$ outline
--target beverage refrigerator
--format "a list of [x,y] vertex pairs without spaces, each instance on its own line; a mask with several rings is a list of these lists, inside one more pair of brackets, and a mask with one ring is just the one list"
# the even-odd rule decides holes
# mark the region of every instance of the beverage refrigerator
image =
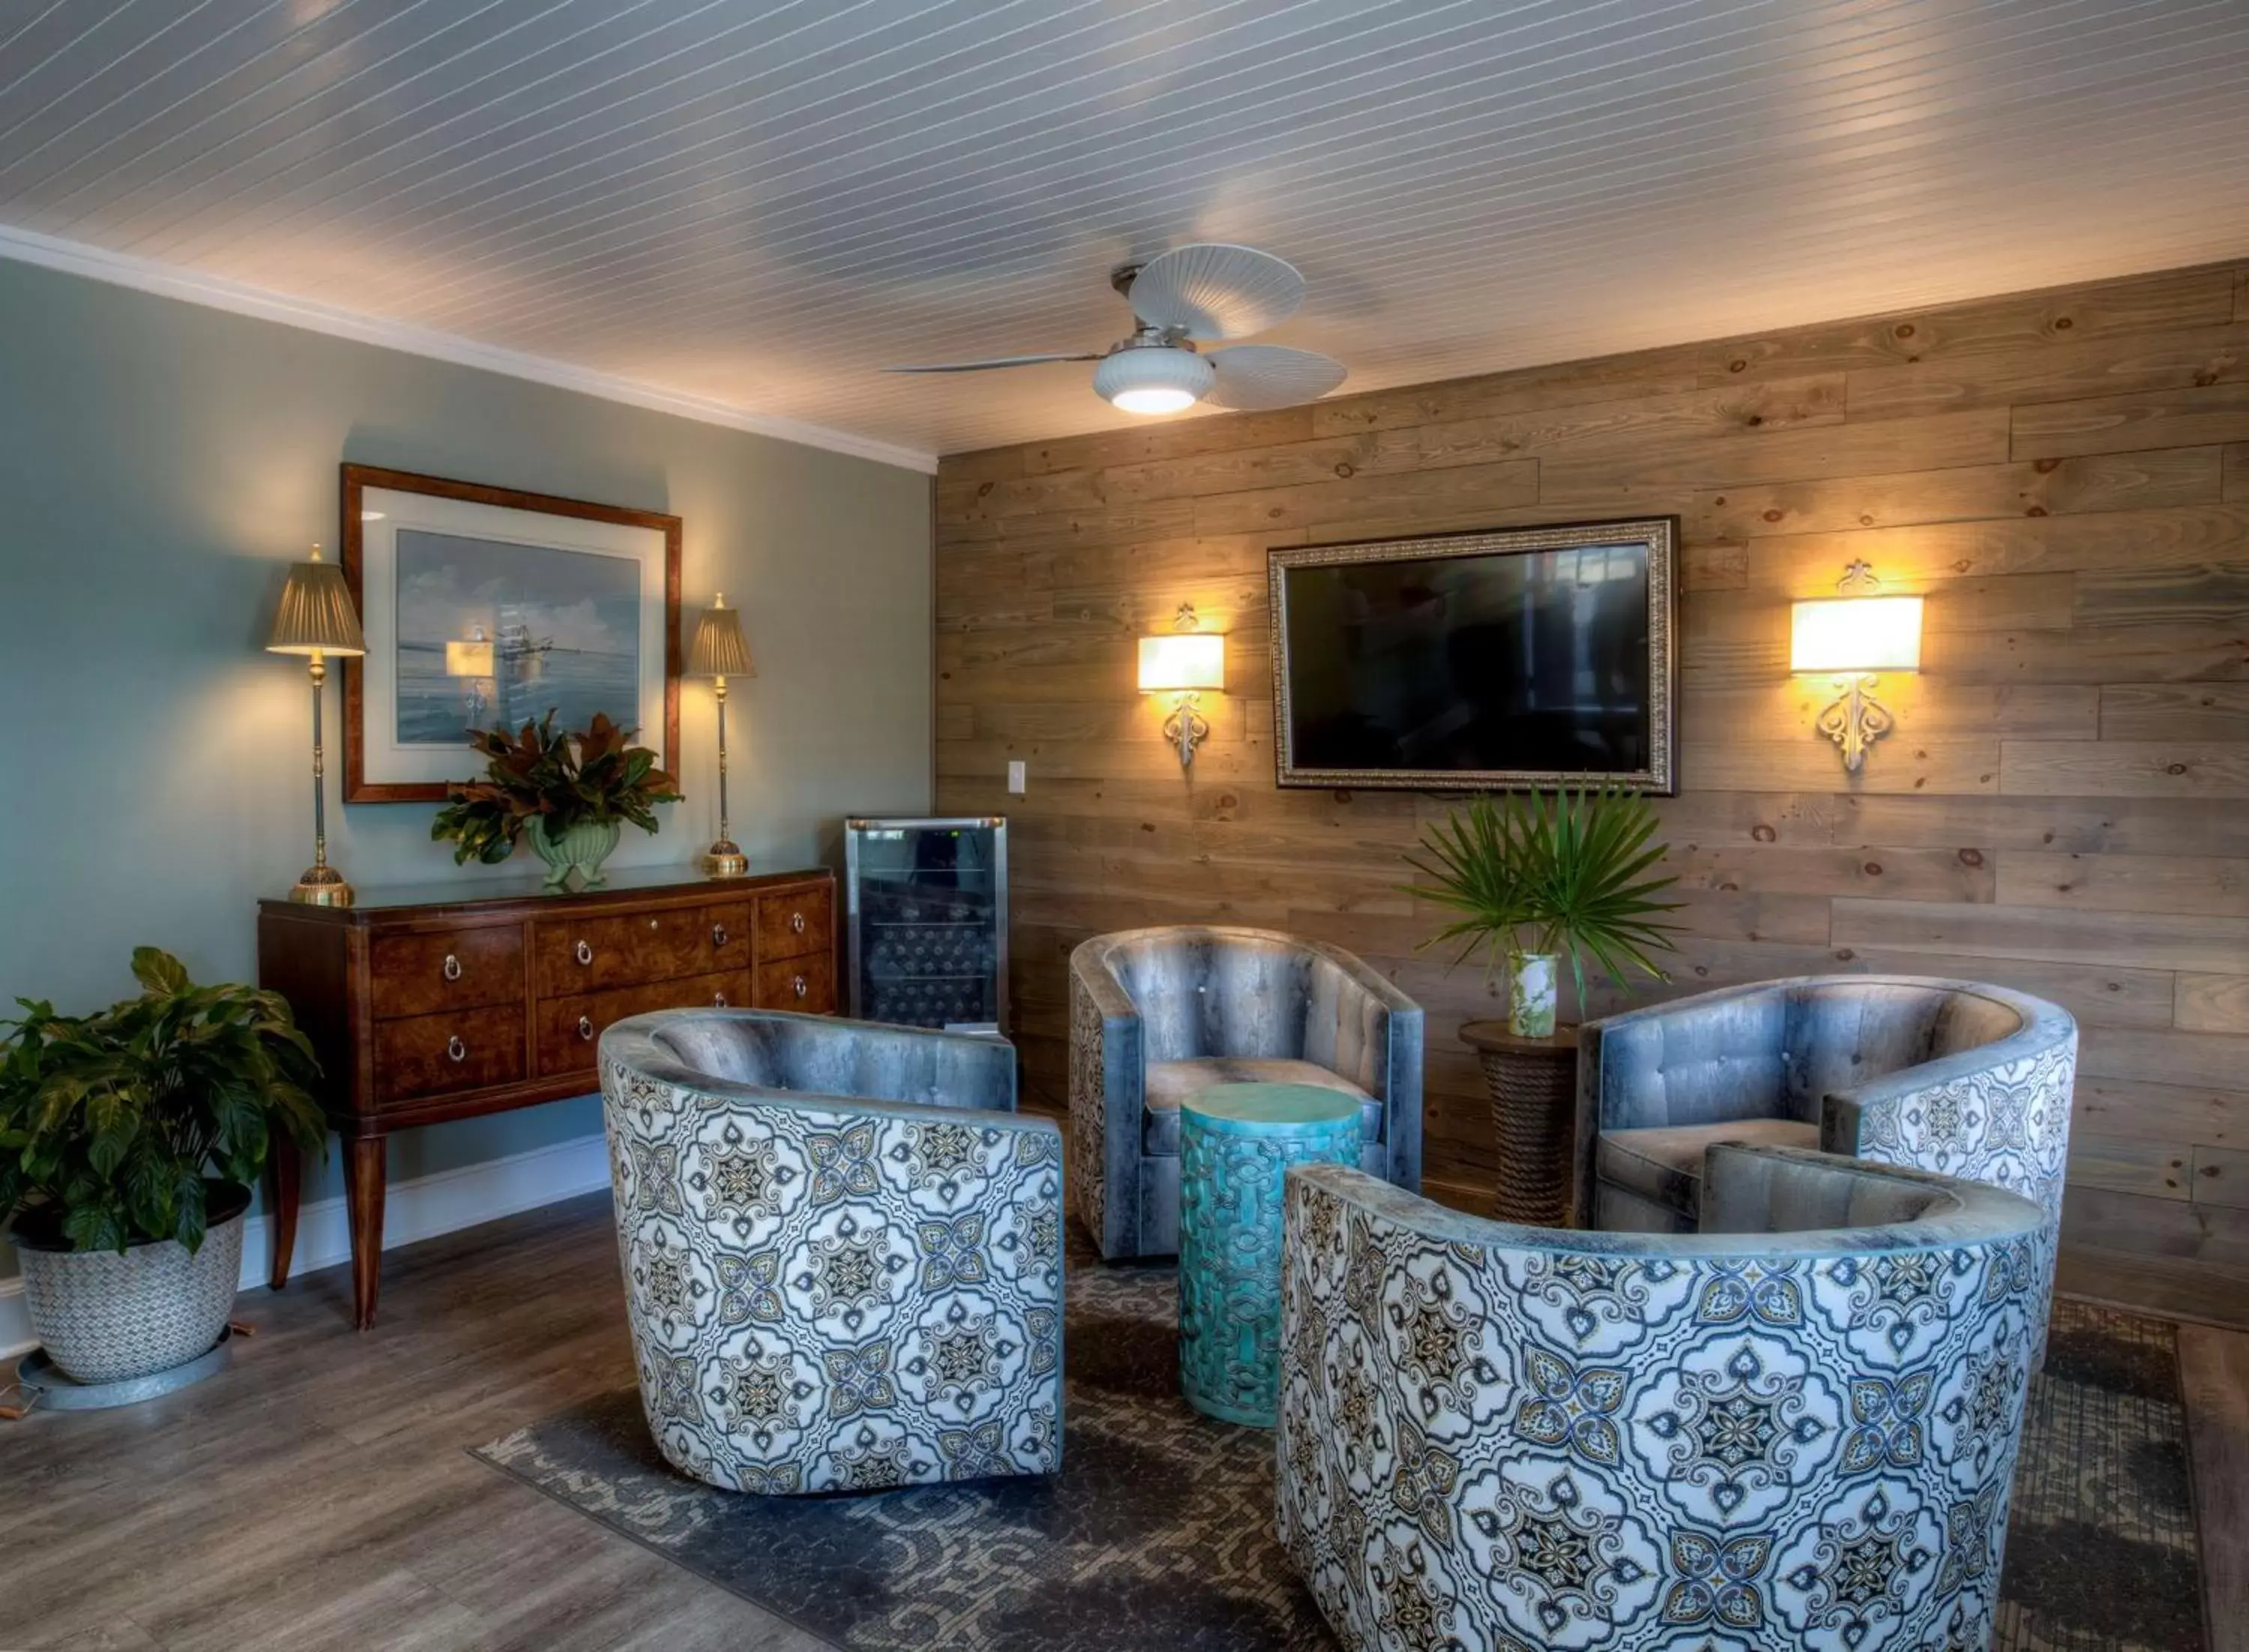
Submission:
[[1005,1036],[1008,1018],[1007,822],[1002,817],[925,818],[849,817],[844,822],[849,1013],[853,1018]]

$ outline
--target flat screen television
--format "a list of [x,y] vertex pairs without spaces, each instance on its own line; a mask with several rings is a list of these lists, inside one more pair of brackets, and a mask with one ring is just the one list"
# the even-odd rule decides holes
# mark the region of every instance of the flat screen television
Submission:
[[1269,554],[1278,776],[1282,786],[1453,790],[1534,789],[1609,781],[1667,795],[1675,788],[1674,660],[1677,518],[1274,550]]

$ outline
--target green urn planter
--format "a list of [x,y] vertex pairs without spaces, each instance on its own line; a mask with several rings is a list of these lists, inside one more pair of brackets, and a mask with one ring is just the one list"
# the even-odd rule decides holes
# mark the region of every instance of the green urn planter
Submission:
[[557,838],[549,836],[543,815],[533,818],[526,834],[533,849],[549,868],[543,882],[550,888],[562,886],[574,870],[581,874],[582,887],[598,887],[603,881],[602,865],[618,846],[622,827],[621,821],[581,822],[565,829]]

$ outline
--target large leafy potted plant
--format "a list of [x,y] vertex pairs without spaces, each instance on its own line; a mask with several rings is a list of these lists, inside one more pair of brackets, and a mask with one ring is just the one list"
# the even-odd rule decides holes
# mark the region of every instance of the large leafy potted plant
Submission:
[[1566,1215],[1575,1086],[1572,1044],[1557,1036],[1559,965],[1566,958],[1582,1007],[1587,962],[1622,986],[1635,973],[1663,978],[1650,954],[1671,949],[1675,927],[1662,920],[1677,904],[1655,899],[1675,878],[1651,875],[1667,851],[1653,840],[1658,823],[1650,804],[1637,792],[1606,785],[1495,799],[1486,797],[1432,826],[1408,862],[1421,877],[1405,891],[1455,914],[1423,946],[1459,943],[1455,965],[1481,952],[1488,984],[1504,971],[1510,993],[1507,1025],[1470,1022],[1461,1035],[1478,1051],[1491,1097],[1499,1148],[1500,1214],[1513,1220],[1558,1223]]
[[196,986],[175,957],[144,946],[132,958],[141,994],[89,1016],[60,1015],[46,1002],[21,1000],[0,1052],[0,1214],[20,1252],[32,1327],[63,1374],[86,1384],[129,1381],[198,1358],[217,1342],[230,1311],[239,1275],[244,1211],[275,1137],[310,1147],[324,1139],[323,1117],[306,1087],[318,1073],[311,1048],[279,995],[244,985]]
[[471,732],[469,744],[487,759],[485,778],[450,787],[448,805],[432,820],[431,838],[454,842],[456,864],[502,862],[525,837],[548,868],[546,882],[558,887],[576,869],[588,888],[602,883],[602,865],[616,847],[626,821],[652,834],[659,828],[653,805],[678,799],[676,784],[652,751],[631,744],[634,731],[597,713],[585,730],[555,734],[552,710],[538,723],[526,723],[512,736],[505,727]]

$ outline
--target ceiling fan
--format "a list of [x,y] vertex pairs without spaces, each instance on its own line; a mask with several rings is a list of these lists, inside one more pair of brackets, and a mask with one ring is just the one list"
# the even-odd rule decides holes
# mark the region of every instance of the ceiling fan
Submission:
[[955,363],[891,367],[886,372],[921,374],[972,372],[1062,361],[1095,361],[1093,389],[1122,411],[1147,415],[1176,413],[1204,400],[1228,408],[1251,410],[1289,407],[1317,399],[1344,382],[1347,370],[1338,362],[1317,353],[1269,345],[1244,345],[1201,353],[1196,345],[1247,337],[1276,326],[1300,308],[1306,287],[1302,275],[1284,260],[1251,247],[1198,242],[1176,248],[1143,264],[1126,264],[1111,272],[1111,283],[1131,305],[1136,323],[1133,332],[1103,352],[1042,353]]

